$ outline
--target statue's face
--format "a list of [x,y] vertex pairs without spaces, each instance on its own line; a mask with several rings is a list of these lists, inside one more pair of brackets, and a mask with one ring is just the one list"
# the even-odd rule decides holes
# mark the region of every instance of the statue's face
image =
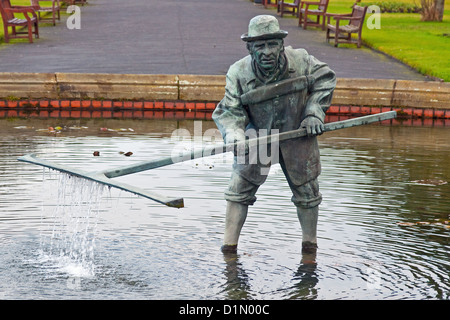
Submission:
[[282,39],[269,39],[267,40],[262,40],[254,41],[250,46],[249,50],[258,65],[262,68],[268,71],[274,71],[278,66],[279,57],[284,48]]

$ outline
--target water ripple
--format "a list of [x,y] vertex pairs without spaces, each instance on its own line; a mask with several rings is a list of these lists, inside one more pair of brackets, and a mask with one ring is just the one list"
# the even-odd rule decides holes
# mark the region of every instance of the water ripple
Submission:
[[[173,148],[180,142],[170,138],[170,131],[183,124],[170,122],[156,126],[153,132],[148,124],[135,122],[134,134],[101,133],[94,129],[88,134],[74,133],[51,136],[44,134],[24,134],[22,130],[10,131],[0,137],[0,257],[0,298],[32,298],[196,299],[449,299],[449,228],[450,186],[442,183],[421,183],[428,181],[449,181],[450,144],[447,131],[437,128],[405,128],[370,126],[328,133],[320,137],[322,173],[319,179],[323,201],[320,207],[318,232],[319,248],[316,256],[301,255],[301,229],[286,181],[279,166],[274,166],[268,179],[258,192],[258,201],[251,208],[240,239],[240,253],[233,257],[224,257],[219,251],[223,234],[225,202],[223,196],[231,171],[231,155],[219,156],[187,162],[120,178],[125,182],[165,194],[185,197],[186,209],[172,209],[113,189],[107,190],[98,203],[95,233],[91,269],[72,263],[40,249],[45,249],[54,235],[54,226],[62,217],[58,212],[63,204],[57,202],[59,175],[27,164],[17,162],[16,157],[25,153],[34,152],[49,160],[79,168],[98,170],[171,155]],[[61,239],[71,233],[58,232]],[[100,151],[100,157],[93,157],[93,151]],[[128,151],[134,152],[130,158],[123,155]]]

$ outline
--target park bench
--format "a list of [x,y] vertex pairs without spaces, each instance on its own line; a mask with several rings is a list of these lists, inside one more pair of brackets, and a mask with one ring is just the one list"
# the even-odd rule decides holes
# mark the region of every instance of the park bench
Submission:
[[[327,24],[326,39],[328,43],[330,39],[334,39],[335,45],[333,46],[337,47],[339,43],[352,43],[356,44],[359,49],[361,46],[361,37],[362,29],[367,9],[367,7],[362,7],[354,4],[353,9],[351,14],[327,14]],[[336,20],[336,25],[329,24],[332,16]],[[352,39],[352,34],[357,34],[357,39]],[[341,20],[348,20],[348,24],[343,24]]]
[[[9,0],[0,0],[0,12],[2,17],[4,29],[4,34],[5,42],[8,43],[10,38],[28,38],[30,43],[34,42],[33,41],[33,32],[35,37],[39,38],[38,22],[38,18],[35,11],[32,7],[28,6],[12,6]],[[17,27],[27,27],[27,32],[16,30]],[[16,17],[16,14],[23,14],[24,19]],[[12,32],[10,36],[8,33],[8,27],[12,27]],[[19,36],[22,34],[28,34],[28,36]],[[34,27],[34,33],[33,30],[33,25]]]
[[[303,29],[305,29],[309,26],[321,26],[324,31],[325,29],[325,16],[327,11],[329,0],[321,0],[317,2],[313,2],[301,1],[299,12],[299,26],[303,25]],[[316,21],[308,20],[308,16],[316,16]],[[310,6],[317,6],[317,9],[310,9]],[[320,17],[322,17],[322,23],[320,23]]]
[[[40,2],[48,2],[48,0],[31,0],[31,4],[32,6],[38,14],[39,20],[40,22],[45,21],[51,21],[55,27],[57,18],[60,22],[60,8],[61,8],[59,0],[51,0],[52,4],[51,6],[42,6],[41,7]],[[41,17],[41,13],[51,13],[51,17],[49,18],[43,18]]]
[[284,13],[289,13],[298,17],[299,12],[299,8],[300,0],[295,0],[292,2],[285,2],[285,0],[280,0],[279,3],[278,11],[280,12],[280,16],[283,17]]
[[82,4],[83,5],[88,2],[85,0],[64,0],[64,2],[65,2],[69,5],[74,5],[78,3]]
[[269,7],[277,7],[278,5],[278,1],[280,0],[262,0],[263,4],[266,9]]

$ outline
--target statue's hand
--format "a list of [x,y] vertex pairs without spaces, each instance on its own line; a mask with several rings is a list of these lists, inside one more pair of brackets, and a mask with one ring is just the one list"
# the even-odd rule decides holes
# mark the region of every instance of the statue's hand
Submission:
[[246,144],[246,137],[242,135],[234,133],[228,133],[225,140],[225,143],[230,145],[232,144],[236,144],[232,150],[235,156],[241,155],[245,155],[249,153],[249,147],[247,142]]
[[300,128],[306,128],[306,129],[308,136],[320,135],[322,134],[324,130],[324,126],[323,122],[319,119],[313,116],[307,116],[301,123]]

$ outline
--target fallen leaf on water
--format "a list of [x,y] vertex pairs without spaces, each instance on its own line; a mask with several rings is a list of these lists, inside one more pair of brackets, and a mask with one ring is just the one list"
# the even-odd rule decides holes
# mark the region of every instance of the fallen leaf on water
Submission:
[[398,225],[403,226],[411,226],[415,225],[415,223],[409,222],[399,222]]
[[421,221],[413,222],[398,222],[397,225],[402,226],[428,226],[426,225],[434,226],[438,226],[446,228],[450,228],[449,221],[447,220],[435,219],[436,222]]
[[124,154],[126,156],[130,156],[134,153],[132,152],[128,152]]
[[437,179],[422,179],[420,180],[415,180],[411,181],[411,183],[423,185],[434,185],[432,186],[440,185],[444,185],[448,183],[448,182],[443,180]]

